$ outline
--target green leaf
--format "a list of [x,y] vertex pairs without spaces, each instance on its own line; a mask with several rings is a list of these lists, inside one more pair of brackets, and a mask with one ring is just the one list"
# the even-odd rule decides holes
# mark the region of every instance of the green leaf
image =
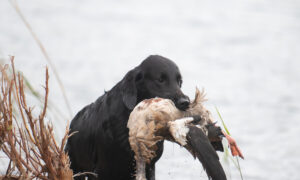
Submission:
[[[236,157],[236,162],[235,159],[230,155],[229,155],[228,146],[223,148],[225,149],[225,156],[224,160],[225,158],[227,161],[229,156],[230,158],[232,161],[234,165],[238,170],[240,174],[242,180],[243,180],[243,176],[239,162],[238,157]],[[222,122],[222,124],[227,134],[230,135],[230,133],[220,113],[217,107],[215,105],[216,112],[217,110],[218,115]]]
[[222,122],[222,124],[227,134],[230,135],[230,133],[221,115],[217,107],[215,105],[216,112],[217,110],[218,115]]
[[23,78],[25,82],[26,88],[27,86],[31,94],[35,97],[40,100],[42,99],[41,95],[36,91],[34,89],[28,80],[24,75]]

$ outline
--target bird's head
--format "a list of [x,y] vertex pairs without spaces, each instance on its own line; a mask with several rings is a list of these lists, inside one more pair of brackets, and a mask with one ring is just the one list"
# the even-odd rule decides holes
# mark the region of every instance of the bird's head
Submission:
[[191,102],[189,107],[187,111],[189,116],[193,116],[197,115],[201,117],[203,123],[203,119],[206,122],[213,122],[213,120],[210,113],[203,105],[204,102],[208,100],[205,97],[205,90],[204,92],[203,88],[201,92],[196,86],[195,96],[194,100]]

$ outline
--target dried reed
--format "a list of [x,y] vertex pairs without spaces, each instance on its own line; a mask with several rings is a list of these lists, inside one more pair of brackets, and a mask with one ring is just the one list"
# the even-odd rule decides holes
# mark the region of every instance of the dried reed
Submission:
[[[51,179],[56,180],[69,179],[73,179],[73,171],[69,168],[70,164],[68,155],[64,152],[64,148],[68,135],[68,127],[60,144],[57,143],[54,137],[52,124],[44,122],[47,110],[48,96],[49,91],[48,86],[48,81],[49,77],[47,67],[46,71],[44,105],[39,115],[37,117],[33,112],[33,107],[29,107],[27,104],[26,97],[24,91],[23,77],[20,73],[16,73],[14,65],[14,57],[11,57],[11,65],[12,71],[10,74],[8,66],[1,66],[0,111],[0,148],[9,159],[10,161],[5,175],[0,176],[0,179]],[[21,122],[16,119],[21,118]]]

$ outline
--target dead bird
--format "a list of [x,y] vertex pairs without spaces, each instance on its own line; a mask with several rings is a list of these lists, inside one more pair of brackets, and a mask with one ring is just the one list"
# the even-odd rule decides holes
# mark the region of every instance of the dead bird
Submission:
[[146,164],[150,163],[152,159],[156,157],[157,143],[164,140],[168,140],[177,143],[185,148],[195,157],[199,159],[207,173],[208,177],[214,180],[225,180],[226,176],[219,160],[216,150],[224,151],[221,140],[223,135],[230,140],[229,145],[233,145],[235,155],[242,157],[242,154],[235,143],[231,143],[231,137],[226,134],[221,128],[216,126],[209,111],[203,106],[203,102],[206,101],[204,91],[201,92],[196,88],[195,98],[186,111],[181,111],[177,109],[173,102],[169,99],[155,98],[145,100],[139,103],[130,114],[127,126],[129,129],[129,139],[130,145],[135,155],[136,165],[136,180],[146,180],[145,173]]

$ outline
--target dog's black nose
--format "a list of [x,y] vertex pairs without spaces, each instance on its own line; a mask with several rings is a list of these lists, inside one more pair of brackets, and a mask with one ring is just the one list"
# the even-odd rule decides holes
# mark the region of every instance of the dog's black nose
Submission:
[[190,103],[190,101],[188,97],[182,97],[178,99],[176,105],[177,108],[181,110],[186,110],[188,107]]

